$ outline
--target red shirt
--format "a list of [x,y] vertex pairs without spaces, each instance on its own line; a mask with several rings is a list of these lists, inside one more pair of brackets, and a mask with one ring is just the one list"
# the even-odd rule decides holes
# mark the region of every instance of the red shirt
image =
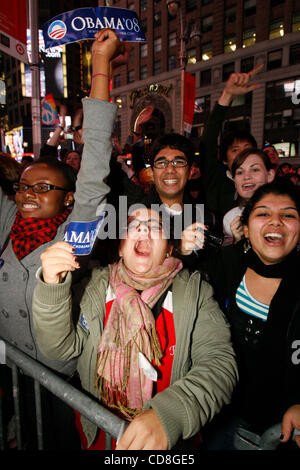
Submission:
[[[160,366],[156,366],[154,362],[153,364],[158,373],[158,379],[156,383],[156,394],[167,388],[170,384],[171,373],[176,342],[175,331],[173,317],[173,308],[172,291],[168,291],[165,299],[162,305],[162,309],[156,321],[156,331],[161,347],[163,355]],[[86,450],[105,450],[105,433],[100,430],[99,435],[92,445],[88,449],[86,438],[82,430],[79,413],[76,412],[76,425],[79,431],[83,448]],[[105,326],[115,296],[110,286],[109,287],[106,296],[106,314],[104,324]],[[115,447],[115,441],[113,438],[113,450]]]

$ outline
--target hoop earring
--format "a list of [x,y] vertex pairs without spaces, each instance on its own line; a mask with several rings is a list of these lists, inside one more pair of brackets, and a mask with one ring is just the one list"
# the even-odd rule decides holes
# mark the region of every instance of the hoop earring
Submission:
[[247,238],[246,238],[243,246],[243,250],[245,254],[252,248],[250,240]]

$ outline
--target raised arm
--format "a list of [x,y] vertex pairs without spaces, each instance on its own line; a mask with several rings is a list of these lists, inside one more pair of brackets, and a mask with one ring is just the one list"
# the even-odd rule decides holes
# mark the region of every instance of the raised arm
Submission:
[[232,207],[230,199],[232,193],[224,194],[221,193],[222,184],[225,180],[225,186],[228,184],[227,177],[220,165],[218,157],[218,137],[222,129],[222,125],[226,117],[227,112],[234,98],[238,96],[246,94],[258,88],[259,84],[249,84],[250,80],[261,70],[264,64],[260,64],[248,73],[232,73],[227,81],[220,97],[209,116],[200,144],[200,164],[202,181],[205,192],[207,204],[211,211],[217,214],[220,213],[223,215]]
[[75,202],[71,217],[72,221],[88,221],[95,220],[98,206],[105,201],[106,194],[109,192],[109,188],[104,182],[110,171],[109,163],[111,158],[112,146],[111,136],[117,108],[115,104],[109,102],[110,62],[118,53],[120,42],[117,36],[112,30],[104,29],[96,34],[92,49],[92,83],[90,97],[82,99],[84,120],[83,123],[83,136],[84,146],[81,165],[76,185]]

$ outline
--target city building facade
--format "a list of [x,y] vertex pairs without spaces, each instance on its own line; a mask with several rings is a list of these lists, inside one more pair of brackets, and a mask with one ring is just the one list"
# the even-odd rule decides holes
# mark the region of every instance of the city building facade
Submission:
[[[195,76],[196,88],[195,114],[191,135],[192,140],[201,136],[209,113],[221,93],[227,79],[232,72],[247,72],[260,63],[265,64],[262,70],[254,79],[260,85],[258,89],[233,102],[224,125],[224,131],[239,126],[247,127],[253,134],[261,148],[266,143],[276,144],[282,157],[300,156],[300,1],[294,0],[179,0],[179,5],[183,27],[193,26],[200,30],[201,36],[197,42],[187,37],[184,41],[187,55],[186,71]],[[132,133],[139,113],[149,104],[154,105],[153,124],[160,132],[179,131],[181,126],[180,13],[172,17],[168,11],[166,0],[100,0],[96,1],[74,0],[49,2],[45,0],[39,0],[39,22],[41,27],[44,22],[62,12],[81,7],[103,5],[136,10],[147,39],[147,43],[133,43],[128,46],[128,63],[115,68],[112,80],[112,98],[118,105],[115,133],[123,146]],[[8,131],[22,127],[27,130],[28,141],[31,129],[31,111],[30,98],[23,96],[21,67],[18,61],[2,53],[0,57],[1,72],[0,84],[5,82],[6,104],[1,107],[1,127]],[[65,45],[66,59],[64,66],[67,83],[64,96],[54,97],[57,101],[66,103],[71,115],[80,104],[80,99],[89,93],[91,77],[91,40]],[[46,140],[50,128],[43,128],[42,139]]]
[[[186,42],[187,58],[186,71],[194,75],[196,80],[196,108],[191,137],[201,136],[208,115],[221,93],[227,79],[232,72],[247,72],[260,63],[265,64],[262,70],[255,78],[255,83],[260,83],[260,88],[232,103],[224,129],[240,126],[248,128],[257,139],[258,145],[262,147],[266,143],[275,143],[282,157],[299,155],[300,133],[300,3],[293,0],[282,1],[278,0],[180,0],[184,26],[193,22],[201,32],[200,42],[195,43],[191,40]],[[181,78],[179,66],[180,20],[178,12],[176,18],[169,15],[165,0],[117,0],[109,2],[113,6],[134,9],[138,14],[147,38],[147,44],[133,44],[130,50],[128,63],[116,69],[114,74],[112,95],[119,106],[118,117],[120,140],[124,142],[133,129],[137,116],[146,105],[151,104],[156,108],[156,122],[167,131],[180,130],[180,96]]]

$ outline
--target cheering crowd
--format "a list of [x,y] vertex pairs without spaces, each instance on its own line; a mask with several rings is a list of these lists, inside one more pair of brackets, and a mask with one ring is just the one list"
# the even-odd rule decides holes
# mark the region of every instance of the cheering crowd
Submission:
[[[198,149],[200,156],[195,158],[195,149],[187,137],[174,133],[161,135],[154,140],[145,167],[141,144],[144,130],[153,111],[150,105],[140,116],[129,146],[133,157],[128,161],[127,153],[112,136],[117,106],[110,102],[109,84],[113,62],[123,49],[113,30],[106,29],[96,33],[92,51],[93,74],[90,96],[82,101],[83,124],[74,127],[81,150],[73,150],[58,158],[57,145],[61,129],[57,130],[35,161],[9,167],[12,158],[1,156],[0,229],[1,257],[0,288],[0,337],[55,372],[66,381],[93,397],[129,424],[114,447],[118,450],[151,450],[186,449],[201,451],[214,449],[234,450],[234,438],[238,425],[261,436],[272,425],[281,423],[280,449],[297,450],[300,445],[299,435],[292,439],[293,429],[300,429],[299,349],[300,335],[300,296],[297,287],[299,260],[300,208],[298,172],[287,165],[280,165],[276,148],[268,146],[261,150],[250,132],[240,131],[224,136],[219,147],[218,140],[227,111],[234,97],[248,93],[257,88],[252,82],[262,65],[245,74],[232,74],[210,116]],[[83,449],[100,450],[105,448],[105,433],[43,389],[42,403],[45,419],[45,447],[49,449]],[[78,256],[74,247],[63,239],[70,223],[95,221],[111,205],[118,209],[119,196],[127,196],[128,213],[117,219],[115,233],[104,237],[105,223],[89,255]],[[33,380],[24,374],[22,379],[27,448],[34,446],[33,399]],[[10,363],[1,366],[0,386],[6,406],[5,421],[9,429],[13,416]]]

